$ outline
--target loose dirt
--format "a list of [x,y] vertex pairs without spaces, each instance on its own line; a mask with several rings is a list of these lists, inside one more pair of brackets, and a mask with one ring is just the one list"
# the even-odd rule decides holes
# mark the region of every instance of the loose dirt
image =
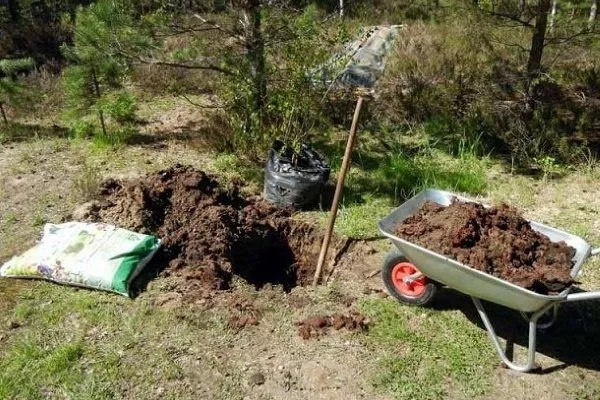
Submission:
[[517,210],[505,204],[487,209],[480,204],[455,201],[446,208],[428,200],[414,215],[406,219],[397,226],[396,231],[400,237],[434,251],[445,255],[474,268],[542,294],[551,294],[559,292],[573,283],[570,273],[575,250],[562,242],[551,242],[548,237],[533,230],[530,225]]
[[232,329],[239,330],[244,328],[247,326],[258,326],[261,315],[260,311],[256,309],[253,303],[243,298],[235,298],[235,297],[229,300],[229,314],[228,327]]
[[331,327],[337,330],[344,328],[351,331],[364,331],[368,329],[370,322],[368,318],[356,311],[352,311],[347,314],[334,314],[330,316],[312,316],[298,323],[297,322],[299,336],[306,340],[310,339],[312,337],[316,337],[324,333]]
[[113,224],[139,232],[156,234],[163,242],[162,252],[155,257],[155,263],[167,265],[163,274],[183,278],[183,287],[178,287],[177,291],[197,297],[205,296],[207,290],[229,289],[233,275],[241,277],[259,289],[266,284],[281,285],[287,292],[295,286],[309,282],[313,274],[318,254],[321,235],[314,225],[291,220],[292,210],[278,208],[254,196],[245,196],[240,193],[240,185],[235,183],[224,186],[211,176],[190,167],[178,165],[171,168],[150,174],[142,178],[124,182],[115,180],[107,180],[101,187],[99,199],[89,204],[84,212],[79,211],[78,218]]

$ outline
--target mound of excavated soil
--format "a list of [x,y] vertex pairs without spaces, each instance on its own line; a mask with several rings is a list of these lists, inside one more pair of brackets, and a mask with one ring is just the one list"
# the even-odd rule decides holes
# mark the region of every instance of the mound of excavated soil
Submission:
[[486,209],[480,204],[455,201],[447,207],[428,201],[413,215],[398,224],[396,231],[399,237],[450,257],[466,265],[542,294],[549,294],[561,291],[573,283],[570,274],[575,250],[562,242],[551,242],[548,237],[533,230],[528,222],[521,216],[517,210],[506,205]]
[[167,264],[165,274],[181,277],[185,287],[177,289],[184,293],[228,288],[233,275],[237,275],[259,288],[268,283],[282,285],[286,291],[299,284],[308,282],[314,271],[319,249],[320,235],[315,226],[291,220],[291,210],[278,208],[256,197],[246,197],[240,194],[238,185],[223,187],[212,177],[190,167],[177,165],[172,168],[148,175],[142,178],[125,182],[109,180],[102,185],[99,200],[89,205],[83,217],[88,220],[113,224],[139,232],[156,234],[163,241],[163,249],[158,261]]

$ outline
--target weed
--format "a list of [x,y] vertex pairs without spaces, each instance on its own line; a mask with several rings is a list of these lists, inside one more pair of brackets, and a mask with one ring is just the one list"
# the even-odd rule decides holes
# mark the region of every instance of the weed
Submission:
[[33,218],[32,225],[35,227],[40,227],[46,223],[46,219],[43,215],[38,213]]
[[10,226],[16,224],[18,221],[18,215],[11,211],[9,211],[4,214],[4,218],[3,218],[5,226]]
[[256,185],[255,189],[262,185],[263,173],[262,169],[248,163],[235,154],[226,153],[216,156],[210,167],[225,181],[244,180],[247,184]]
[[540,167],[543,173],[543,179],[545,180],[552,177],[556,176],[565,172],[565,168],[558,164],[554,157],[546,156],[534,158],[534,162]]
[[102,181],[102,177],[98,169],[88,164],[85,164],[81,170],[73,179],[72,183],[73,189],[77,196],[83,201],[90,200],[96,195]]

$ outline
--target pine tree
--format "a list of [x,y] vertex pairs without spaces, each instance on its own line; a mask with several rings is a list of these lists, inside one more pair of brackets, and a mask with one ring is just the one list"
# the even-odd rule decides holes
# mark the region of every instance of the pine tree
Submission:
[[[103,139],[113,142],[119,139],[117,135],[109,135],[113,125],[121,132],[131,127],[135,111],[135,99],[124,87],[130,71],[125,54],[134,52],[141,48],[149,45],[145,36],[138,33],[135,29],[126,6],[122,1],[112,0],[101,0],[85,8],[79,8],[76,13],[73,46],[63,46],[63,54],[74,63],[63,71],[65,92],[67,99],[67,114],[75,131],[83,129],[85,134],[97,131],[98,125]],[[81,122],[91,114],[96,114],[97,123],[87,124]]]
[[17,77],[18,73],[32,67],[34,63],[31,58],[22,58],[18,59],[4,59],[0,60],[0,115],[5,126],[8,126],[9,123],[5,107],[7,105],[14,105],[18,102],[19,96],[22,91],[22,84],[18,82]]

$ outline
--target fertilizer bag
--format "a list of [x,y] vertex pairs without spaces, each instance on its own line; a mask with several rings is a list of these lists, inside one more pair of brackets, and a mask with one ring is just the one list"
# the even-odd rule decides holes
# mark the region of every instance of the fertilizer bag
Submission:
[[160,240],[154,236],[140,234],[106,224],[93,223],[70,222],[62,224],[46,224],[40,243],[23,254],[15,257],[0,267],[0,277],[42,279],[59,283],[115,292],[130,297],[130,285],[154,255],[160,246]]

